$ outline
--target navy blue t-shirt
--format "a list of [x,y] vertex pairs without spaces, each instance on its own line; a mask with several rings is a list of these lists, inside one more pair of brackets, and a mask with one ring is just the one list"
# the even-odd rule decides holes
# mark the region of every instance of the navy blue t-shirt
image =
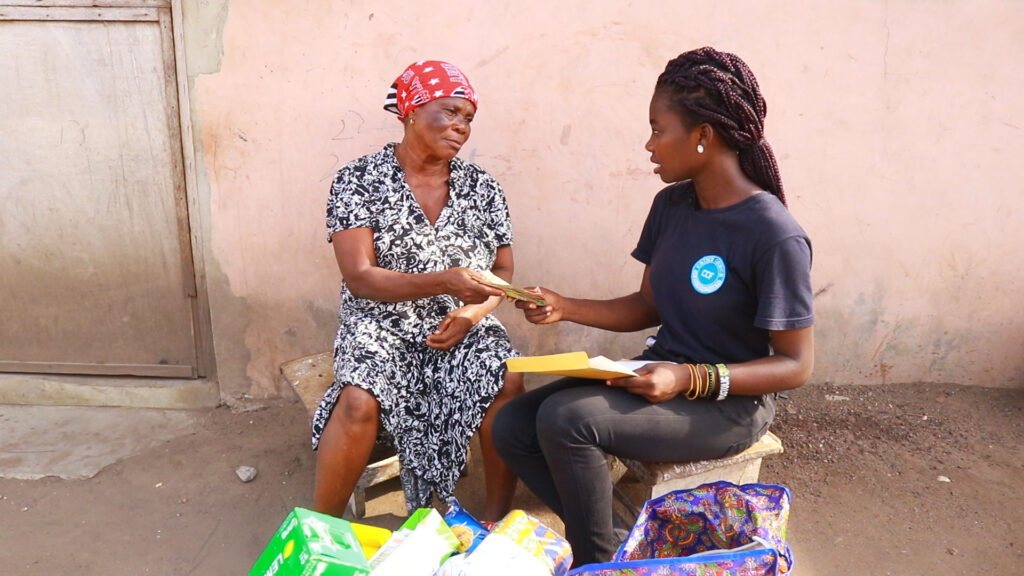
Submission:
[[690,181],[666,187],[656,196],[633,257],[650,267],[650,281],[661,323],[654,346],[644,356],[681,362],[716,363],[742,362],[771,355],[769,331],[797,329],[813,325],[813,294],[810,282],[812,252],[809,237],[776,197],[765,191],[723,209],[700,209]]

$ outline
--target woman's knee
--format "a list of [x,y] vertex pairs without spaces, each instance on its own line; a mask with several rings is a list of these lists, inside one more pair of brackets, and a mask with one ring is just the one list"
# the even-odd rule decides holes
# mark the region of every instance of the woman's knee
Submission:
[[542,403],[537,412],[536,419],[536,433],[541,443],[550,442],[596,443],[595,433],[591,424],[593,413],[586,409],[585,403],[575,398],[575,394],[555,394]]
[[332,420],[339,416],[346,423],[353,426],[368,425],[376,425],[379,417],[380,407],[379,403],[373,395],[364,389],[354,386],[346,386],[342,390],[332,414]]
[[521,395],[525,392],[524,379],[524,375],[521,373],[506,372],[504,376],[504,383],[500,394],[507,395],[511,398]]

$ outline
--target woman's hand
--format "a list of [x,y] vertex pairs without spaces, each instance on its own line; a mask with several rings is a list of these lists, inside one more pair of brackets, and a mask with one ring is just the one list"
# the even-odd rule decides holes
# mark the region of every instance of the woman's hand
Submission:
[[630,377],[613,379],[606,381],[609,386],[625,388],[628,392],[643,397],[652,403],[660,403],[671,399],[678,395],[680,387],[678,381],[676,370],[680,365],[672,363],[649,363],[637,369],[638,377]]
[[426,338],[426,346],[439,350],[448,350],[461,342],[476,323],[471,312],[462,307],[448,313],[434,332]]
[[468,268],[460,267],[448,269],[442,272],[445,292],[457,298],[467,304],[481,304],[493,296],[505,296],[504,291],[486,285],[479,282],[484,279],[479,273]]
[[562,296],[555,292],[550,290],[538,287],[529,287],[528,291],[541,297],[546,302],[546,306],[539,306],[532,302],[517,300],[514,305],[523,311],[526,319],[530,322],[536,324],[549,324],[562,320],[563,316],[565,300]]
[[622,297],[605,300],[597,300],[567,297],[547,289],[538,287],[530,288],[529,291],[543,298],[547,305],[541,306],[525,301],[516,301],[515,306],[523,311],[527,321],[536,324],[549,324],[561,321],[566,321],[611,331],[622,332],[631,332],[660,325],[661,321],[655,303],[649,280],[649,267],[645,268],[640,290]]

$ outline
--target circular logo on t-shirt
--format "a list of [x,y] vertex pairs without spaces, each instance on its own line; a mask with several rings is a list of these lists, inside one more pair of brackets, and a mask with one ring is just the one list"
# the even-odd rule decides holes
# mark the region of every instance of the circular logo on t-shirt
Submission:
[[692,285],[697,292],[701,294],[710,294],[718,290],[724,283],[726,276],[726,268],[724,260],[720,256],[714,255],[706,255],[698,260],[692,267],[690,276]]

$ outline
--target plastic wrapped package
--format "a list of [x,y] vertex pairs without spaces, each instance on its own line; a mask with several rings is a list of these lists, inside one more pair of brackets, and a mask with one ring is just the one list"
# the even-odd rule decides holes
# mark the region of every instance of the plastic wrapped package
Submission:
[[532,556],[540,560],[548,567],[549,573],[554,576],[562,576],[567,573],[572,563],[573,558],[570,545],[562,536],[522,510],[513,510],[502,519],[485,539],[484,543],[489,539],[496,536],[509,539],[525,550]]
[[513,510],[501,520],[472,553],[450,558],[438,572],[438,576],[562,576],[566,574],[572,562],[571,548],[565,539],[522,510]]
[[448,511],[444,514],[444,519],[460,542],[458,553],[469,553],[476,549],[488,534],[488,530],[470,514],[462,508],[457,499],[453,498],[448,502]]
[[438,512],[434,509],[422,508],[413,513],[409,518],[369,560],[372,576],[432,576],[445,560],[458,549],[459,541]]
[[456,554],[449,557],[441,566],[437,571],[434,576],[467,576],[482,575],[486,573],[480,571],[474,572],[474,568],[469,564],[470,556],[466,554]]

